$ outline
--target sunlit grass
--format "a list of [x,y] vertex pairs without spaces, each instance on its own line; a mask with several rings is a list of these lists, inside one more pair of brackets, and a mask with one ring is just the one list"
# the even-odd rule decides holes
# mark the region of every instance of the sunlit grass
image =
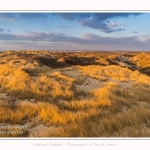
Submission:
[[150,55],[147,54],[143,52],[144,53],[141,53],[137,55],[132,58],[132,62],[134,63],[138,66],[142,68],[149,67],[150,67]]
[[111,80],[109,79],[116,80],[122,82],[126,82],[131,81],[140,82],[141,84],[141,82],[146,84],[150,84],[150,78],[147,76],[142,74],[138,71],[133,71],[127,68],[123,68],[119,66],[114,65],[108,66],[101,66],[92,65],[88,66],[79,66],[78,68],[79,70],[83,75],[98,79],[99,80],[104,82],[105,81]]
[[74,79],[63,75],[62,76],[60,72],[53,73],[49,76],[45,75],[42,75],[33,79],[24,71],[22,70],[7,66],[8,65],[1,65],[0,68],[0,85],[4,90],[5,88],[6,92],[19,98],[25,99],[26,98],[34,98],[39,99],[44,101],[50,99],[48,100],[52,100],[58,98],[64,98],[69,99],[73,97],[75,95],[74,94],[71,88],[74,81]]
[[[34,129],[36,125],[41,125],[47,128],[52,127],[51,130],[42,131],[35,136],[48,137],[129,137],[150,136],[150,128],[149,130],[150,122],[149,120],[150,116],[150,77],[142,74],[138,71],[133,71],[129,69],[114,65],[110,66],[101,66],[97,65],[83,66],[76,66],[77,71],[70,67],[69,69],[74,72],[79,71],[83,75],[79,77],[71,77],[71,75],[65,75],[65,70],[64,72],[60,69],[53,69],[43,66],[45,67],[30,69],[24,69],[22,65],[18,68],[14,66],[4,65],[0,65],[0,94],[4,94],[7,98],[2,95],[0,99],[0,122],[5,125],[10,124],[26,124],[30,125],[23,135],[16,135],[12,134],[4,135],[0,135],[2,137],[32,136],[32,129]],[[87,91],[78,88],[81,84],[83,88],[90,85],[83,84],[89,79],[93,78],[99,80],[96,84],[101,84],[94,88]],[[28,101],[33,98],[33,102]],[[61,58],[59,61],[62,62]]]

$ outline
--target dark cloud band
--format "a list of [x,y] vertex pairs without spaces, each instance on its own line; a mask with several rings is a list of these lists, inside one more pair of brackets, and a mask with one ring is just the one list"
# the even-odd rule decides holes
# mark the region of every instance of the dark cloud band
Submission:
[[0,32],[3,32],[5,30],[2,28],[0,28]]
[[120,47],[125,48],[128,44],[128,47],[144,48],[147,49],[150,47],[150,39],[148,39],[144,41],[140,41],[137,36],[123,37],[104,37],[89,33],[84,35],[80,37],[69,36],[65,34],[61,33],[54,33],[36,32],[28,32],[24,34],[17,34],[19,35],[13,34],[7,34],[1,33],[0,36],[0,40],[3,41],[9,41],[13,42],[14,41],[15,43],[23,41],[30,42],[28,43],[33,42],[37,45],[37,44],[42,42],[51,43],[51,42],[54,43],[58,44],[62,42],[64,43],[82,45],[82,46],[85,45],[93,46],[93,47],[97,45],[102,46],[106,45],[112,48],[120,46]]

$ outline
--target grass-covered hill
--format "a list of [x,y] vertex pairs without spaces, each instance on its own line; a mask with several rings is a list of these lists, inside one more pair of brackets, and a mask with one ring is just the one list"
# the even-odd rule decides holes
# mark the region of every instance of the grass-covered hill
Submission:
[[27,51],[8,51],[0,53],[0,133],[0,137],[150,137],[150,83],[149,68],[150,64],[149,53],[131,52],[60,52],[38,51]]

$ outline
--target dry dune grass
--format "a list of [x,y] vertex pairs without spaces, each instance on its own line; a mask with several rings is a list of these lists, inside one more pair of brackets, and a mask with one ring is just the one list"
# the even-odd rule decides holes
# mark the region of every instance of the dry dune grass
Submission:
[[148,67],[150,67],[150,55],[147,54],[143,52],[144,53],[141,53],[135,56],[131,59],[133,63],[137,64],[138,66],[143,68]]
[[[75,125],[76,129],[73,127],[71,131],[74,133],[74,136],[89,137],[129,137],[148,136],[150,135],[150,130],[148,129],[149,123],[150,123],[148,118],[150,117],[149,112],[150,112],[149,109],[143,108],[145,107],[140,107],[139,109],[133,110],[126,113],[110,114],[100,119],[98,116],[92,119],[91,119],[89,123],[83,122],[85,123],[80,124],[80,127]],[[147,123],[146,128],[146,130],[145,131],[144,129],[142,134],[141,131],[139,131],[139,126],[136,130],[135,128],[140,125],[141,128],[140,129],[143,129]],[[73,132],[73,130],[76,130],[79,132]]]
[[30,78],[28,74],[21,70],[16,68],[13,68],[7,65],[0,65],[0,87],[1,87],[7,91],[7,92],[11,94],[11,93],[16,94],[14,95],[21,93],[19,94],[23,95],[27,94],[26,91],[28,92],[28,85],[30,81]]
[[[97,136],[99,137],[120,136],[130,135],[129,132],[125,132],[124,128],[129,128],[133,127],[137,122],[138,126],[140,124],[143,126],[148,122],[149,118],[149,107],[138,106],[136,101],[142,101],[135,95],[130,95],[128,90],[123,90],[119,88],[117,84],[113,82],[110,82],[105,84],[103,88],[92,91],[91,94],[93,95],[91,100],[83,100],[85,101],[78,100],[66,101],[59,106],[46,102],[39,102],[35,103],[29,102],[24,102],[22,101],[17,103],[15,109],[11,109],[8,102],[1,101],[1,107],[0,112],[1,116],[0,121],[4,123],[19,123],[21,124],[26,122],[26,120],[31,119],[31,120],[37,116],[38,122],[42,123],[48,126],[60,126],[59,130],[51,133],[46,133],[46,136],[54,136],[63,137],[72,136],[76,137]],[[132,136],[138,136],[140,131],[136,130]],[[126,113],[122,111],[125,106],[127,110]],[[136,107],[132,108],[134,104]],[[149,130],[145,128],[145,131]],[[148,135],[143,133],[142,135]],[[134,99],[134,103],[132,102]]]
[[44,75],[42,75],[33,79],[33,78],[28,75],[27,73],[22,70],[7,66],[8,65],[1,65],[0,68],[0,85],[4,90],[5,88],[6,92],[19,98],[25,99],[26,98],[34,98],[40,100],[50,100],[55,99],[59,97],[62,98],[66,98],[66,99],[70,98],[74,96],[72,90],[71,91],[73,80],[74,82],[73,78],[71,78],[61,75],[61,73],[57,72],[52,73],[50,76]]
[[87,111],[83,111],[73,112],[65,110],[65,111],[60,110],[57,106],[46,102],[39,102],[35,104],[30,102],[20,102],[17,104],[15,109],[11,109],[9,103],[1,100],[0,103],[0,121],[4,123],[12,123],[14,124],[18,123],[22,124],[27,121],[25,120],[28,119],[33,119],[34,117],[38,117],[38,121],[44,124],[55,125],[60,125],[65,124],[69,122],[74,122],[78,120],[78,119],[82,119],[86,117],[91,116],[97,113],[95,110],[96,109],[89,109],[90,113],[87,113]]
[[91,91],[91,96],[89,100],[74,100],[67,102],[68,101],[64,101],[63,106],[68,109],[71,110],[88,110],[89,108],[93,108],[98,109],[98,108],[111,106],[111,99],[110,99],[113,94],[112,91],[111,87],[112,89],[114,85],[111,83],[109,83],[109,84],[105,86],[102,88],[94,90]]
[[101,66],[91,65],[89,66],[84,66],[86,67],[79,66],[78,68],[79,70],[83,75],[98,79],[99,80],[104,82],[105,81],[114,80],[122,82],[126,82],[133,81],[140,82],[141,84],[141,82],[146,84],[150,84],[150,78],[147,76],[142,74],[138,71],[133,71],[127,68],[123,68],[119,66],[114,65],[108,66]]
[[[72,81],[71,83],[66,81],[65,79],[65,81],[61,80],[59,81],[58,82],[57,77],[56,75],[56,79],[52,77],[48,77],[43,75],[43,76],[38,77],[35,81],[32,81],[30,85],[31,85],[31,90],[35,96],[35,98],[41,100],[39,99],[46,100],[53,100],[57,98],[64,98],[69,99],[73,97],[74,96],[72,90],[71,91],[72,85]],[[61,83],[62,81],[62,85]],[[66,82],[68,83],[65,83]]]
[[[45,66],[37,68],[26,70],[26,66],[20,66],[19,68],[5,64],[0,64],[0,124],[6,125],[10,124],[14,125],[19,124],[23,125],[28,124],[28,129],[22,130],[24,133],[19,135],[13,134],[6,134],[4,135],[0,134],[1,137],[34,136],[34,135],[44,137],[146,137],[150,136],[150,128],[149,130],[150,122],[149,120],[150,116],[150,77],[146,75],[142,74],[138,71],[133,71],[129,69],[114,65],[106,66],[92,65],[71,67],[63,69],[53,69]],[[92,86],[92,84],[86,85],[88,84],[87,79],[92,82],[92,78],[97,79],[96,84],[100,84],[95,88],[83,91],[78,89],[79,85],[85,86],[84,90],[89,88],[85,87]],[[32,130],[37,126],[45,127],[35,134]],[[6,95],[8,94],[8,98],[4,98],[6,93]],[[28,99],[33,99],[34,101],[28,101]],[[47,132],[42,131],[47,128]],[[12,130],[19,131],[18,129],[14,129]],[[62,62],[61,58],[59,61]]]
[[83,67],[79,67],[79,71],[85,75],[89,76],[93,78],[99,79],[101,81],[106,81],[110,78],[112,78],[116,80],[123,81],[127,81],[130,75],[130,74],[132,71],[126,68],[124,68],[124,69],[118,66],[113,65],[111,66],[102,66],[96,65],[98,66],[94,65],[95,66],[91,65],[89,66]]

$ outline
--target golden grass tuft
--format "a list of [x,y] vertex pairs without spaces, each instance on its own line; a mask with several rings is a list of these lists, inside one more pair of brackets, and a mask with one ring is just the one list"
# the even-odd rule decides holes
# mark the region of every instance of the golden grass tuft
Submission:
[[8,94],[14,95],[19,98],[25,99],[26,98],[34,98],[40,100],[46,101],[47,100],[52,100],[58,98],[63,98],[70,99],[75,96],[72,90],[72,85],[74,81],[74,79],[61,74],[60,72],[53,73],[49,76],[45,75],[42,75],[33,79],[24,71],[22,70],[7,66],[8,65],[1,65],[0,68],[0,86],[7,91]]
[[106,81],[110,78],[120,81],[127,81],[128,77],[130,76],[130,74],[132,71],[126,68],[122,68],[119,66],[111,65],[113,66],[101,66],[91,65],[89,66],[83,67],[79,67],[79,71],[84,75],[89,76],[93,78],[99,79],[101,81]]
[[30,119],[34,119],[32,118],[38,117],[38,121],[44,124],[55,125],[65,124],[69,122],[73,122],[79,120],[77,119],[82,119],[89,116],[96,114],[96,110],[94,109],[89,109],[89,113],[82,111],[84,112],[72,112],[65,110],[67,111],[62,111],[56,106],[55,105],[44,102],[39,102],[35,104],[30,102],[20,102],[17,104],[15,109],[11,109],[9,104],[6,102],[0,101],[0,103],[3,105],[0,105],[0,121],[4,123],[11,123],[15,124],[16,123],[20,123],[22,124],[25,120]]
[[150,67],[150,55],[147,54],[143,52],[133,57],[131,61],[137,65],[138,66],[143,68],[148,67]]
[[103,107],[107,107],[111,106],[111,101],[112,101],[111,99],[114,95],[113,91],[118,85],[116,83],[110,82],[108,83],[103,87],[98,89],[96,89],[91,91],[90,94],[91,95],[89,99],[83,100],[74,100],[67,102],[69,101],[64,101],[63,104],[64,107],[70,110],[87,110],[91,108],[93,108],[97,109]]
[[146,84],[147,82],[149,85],[150,81],[150,78],[147,76],[142,74],[138,71],[133,71],[126,68],[123,68],[119,66],[114,65],[108,66],[95,66],[92,65],[88,66],[83,66],[85,67],[79,66],[78,68],[79,70],[83,75],[98,79],[99,80],[101,81],[116,80],[120,82],[127,82],[132,81],[141,82]]
[[68,78],[65,76],[57,73],[53,73],[50,77],[43,75],[37,78],[35,81],[31,82],[31,88],[32,92],[36,95],[34,96],[39,99],[39,98],[47,100],[50,99],[63,98],[70,99],[75,96],[71,88],[74,80],[71,80],[68,76]]

